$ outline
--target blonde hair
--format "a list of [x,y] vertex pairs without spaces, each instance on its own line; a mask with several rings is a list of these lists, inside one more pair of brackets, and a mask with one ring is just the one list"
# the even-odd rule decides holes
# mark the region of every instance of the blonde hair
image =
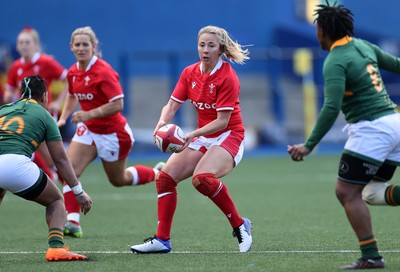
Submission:
[[244,64],[245,60],[250,59],[248,55],[250,53],[248,49],[243,50],[241,45],[231,39],[228,33],[225,29],[215,26],[208,25],[200,29],[198,35],[198,40],[201,35],[205,33],[217,35],[216,36],[220,44],[220,48],[222,53],[229,61],[238,63],[239,64]]
[[97,38],[95,33],[90,26],[86,26],[86,27],[77,28],[72,32],[71,37],[70,43],[73,44],[74,37],[77,35],[88,35],[91,42],[94,48],[94,54],[99,57],[103,56],[102,55],[101,51],[99,49],[99,41]]
[[37,31],[33,28],[29,26],[27,26],[23,28],[18,35],[17,40],[17,42],[20,35],[20,34],[25,33],[29,34],[32,38],[37,47],[37,51],[41,52],[41,47],[39,35]]

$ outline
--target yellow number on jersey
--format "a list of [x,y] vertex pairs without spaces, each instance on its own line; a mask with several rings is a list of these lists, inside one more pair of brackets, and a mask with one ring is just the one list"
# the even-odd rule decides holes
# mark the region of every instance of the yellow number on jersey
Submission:
[[367,67],[367,72],[369,73],[370,77],[372,80],[372,84],[377,91],[377,92],[381,92],[383,89],[383,83],[381,78],[378,72],[378,69],[371,64],[368,64]]
[[[7,133],[10,134],[15,134],[13,133],[21,134],[24,128],[24,120],[20,117],[14,117],[6,121],[4,125],[4,122],[7,116],[4,116],[0,118],[0,129],[1,129]],[[14,130],[16,131],[10,130],[9,131],[9,126],[13,123],[17,123],[17,128]]]

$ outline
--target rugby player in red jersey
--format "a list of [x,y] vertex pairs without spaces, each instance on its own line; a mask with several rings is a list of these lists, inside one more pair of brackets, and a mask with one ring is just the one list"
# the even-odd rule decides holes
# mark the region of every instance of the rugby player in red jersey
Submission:
[[248,57],[248,50],[243,50],[241,46],[230,38],[226,30],[215,26],[207,26],[199,30],[197,43],[200,61],[185,68],[168,102],[163,108],[154,132],[169,122],[183,103],[188,100],[193,104],[197,111],[198,119],[198,125],[196,129],[186,134],[183,149],[171,156],[164,167],[157,176],[156,185],[158,196],[158,224],[157,231],[155,236],[145,240],[143,244],[132,245],[131,249],[133,253],[167,253],[171,251],[170,236],[173,218],[177,204],[177,184],[191,176],[193,186],[202,194],[210,199],[221,210],[228,220],[239,243],[239,252],[246,252],[250,250],[252,243],[251,229],[252,225],[250,220],[240,216],[226,186],[220,179],[232,171],[242,159],[244,148],[244,135],[245,131],[240,111],[239,101],[240,85],[238,77],[230,64],[221,58],[225,57],[230,61],[242,64]]
[[[67,154],[73,165],[76,175],[79,177],[90,163],[99,156],[107,176],[111,184],[118,187],[146,184],[155,180],[155,175],[162,167],[164,163],[158,163],[154,168],[141,165],[137,165],[126,168],[128,157],[134,142],[131,129],[126,119],[122,114],[124,93],[119,82],[119,76],[108,63],[99,57],[100,53],[97,49],[99,43],[95,34],[91,27],[83,27],[75,29],[71,36],[70,47],[76,58],[77,62],[70,67],[67,74],[68,86],[68,94],[66,98],[64,107],[58,122],[59,127],[65,125],[68,116],[72,114],[72,122],[77,124],[77,130],[67,150]],[[79,206],[69,186],[65,184],[63,188],[68,220],[63,233],[76,237],[81,237],[83,233],[80,224]],[[79,102],[80,109],[72,113]]]
[[[47,89],[49,90],[49,102],[47,108],[52,115],[56,116],[66,93],[66,78],[67,70],[50,55],[42,53],[40,40],[38,32],[33,27],[24,27],[18,35],[16,48],[21,57],[13,62],[8,73],[3,100],[4,103],[9,103],[15,101],[21,96],[20,89],[20,85],[23,78],[32,75],[39,75],[45,80]],[[54,165],[53,161],[51,159],[45,143],[43,143],[33,157],[33,161],[48,175],[54,180],[57,176],[53,169]],[[50,84],[55,81],[63,81],[65,84],[65,88],[62,92],[57,101],[52,101],[50,86]]]

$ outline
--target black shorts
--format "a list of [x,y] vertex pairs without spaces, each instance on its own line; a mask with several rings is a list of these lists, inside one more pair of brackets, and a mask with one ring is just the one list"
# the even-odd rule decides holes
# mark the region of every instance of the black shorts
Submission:
[[39,196],[43,191],[45,188],[47,184],[48,179],[46,174],[40,169],[40,174],[38,179],[34,185],[27,189],[23,191],[14,194],[21,197],[27,200],[33,200]]
[[355,184],[366,185],[369,181],[373,179],[377,181],[387,182],[387,181],[391,180],[396,170],[397,166],[384,162],[381,166],[356,157],[343,153],[339,164],[338,179],[344,182],[349,183]]

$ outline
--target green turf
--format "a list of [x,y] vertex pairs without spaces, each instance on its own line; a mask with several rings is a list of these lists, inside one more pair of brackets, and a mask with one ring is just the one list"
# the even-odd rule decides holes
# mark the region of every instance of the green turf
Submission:
[[[182,182],[178,188],[178,206],[175,216],[172,233],[173,253],[161,255],[135,255],[129,252],[129,246],[155,234],[157,221],[155,184],[138,187],[115,188],[110,185],[99,163],[91,165],[81,178],[84,187],[93,198],[94,204],[91,212],[82,218],[83,238],[65,238],[67,244],[74,251],[84,253],[90,257],[90,261],[85,262],[47,263],[44,256],[47,245],[47,233],[43,207],[8,194],[0,208],[0,271],[209,271],[338,271],[338,266],[355,261],[359,256],[357,241],[334,194],[336,173],[339,156],[311,156],[301,163],[294,163],[287,157],[247,158],[229,175],[224,179],[241,215],[250,218],[254,224],[253,235],[254,243],[251,253],[239,254],[237,242],[231,235],[231,228],[222,214],[211,202],[196,191],[189,180]],[[389,207],[371,207],[374,231],[387,266],[386,271],[400,271],[400,251],[398,209]],[[144,161],[150,166],[155,162]]]

